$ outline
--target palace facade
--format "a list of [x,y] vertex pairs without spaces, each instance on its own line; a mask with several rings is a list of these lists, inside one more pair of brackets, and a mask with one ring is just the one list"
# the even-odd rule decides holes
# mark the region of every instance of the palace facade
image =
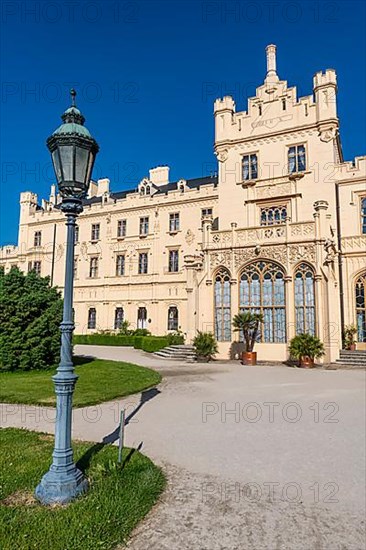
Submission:
[[[357,347],[366,349],[366,157],[358,157],[349,163],[343,160],[337,112],[337,84],[335,70],[315,73],[312,94],[298,99],[296,89],[277,76],[275,45],[266,47],[267,71],[264,83],[257,88],[255,97],[248,98],[247,111],[237,111],[234,99],[229,96],[214,101],[215,151],[218,161],[218,175],[170,182],[168,166],[153,168],[135,189],[113,193],[108,179],[93,181],[78,222],[75,256],[75,321],[77,334],[119,328],[125,318],[134,326],[145,327],[156,335],[180,329],[190,342],[198,330],[214,332],[219,343],[219,357],[234,357],[240,349],[237,333],[232,331],[232,317],[240,310],[260,311],[265,319],[257,349],[260,360],[285,360],[288,356],[288,342],[296,333],[307,332],[318,335],[326,346],[325,362],[334,362],[340,354],[342,327],[349,324],[357,325]],[[31,192],[21,192],[18,246],[3,246],[1,262],[7,269],[14,265],[25,271],[33,269],[43,276],[50,275],[53,285],[63,288],[65,253],[65,219],[58,206],[59,198],[53,185],[50,197],[39,204],[37,195]]]

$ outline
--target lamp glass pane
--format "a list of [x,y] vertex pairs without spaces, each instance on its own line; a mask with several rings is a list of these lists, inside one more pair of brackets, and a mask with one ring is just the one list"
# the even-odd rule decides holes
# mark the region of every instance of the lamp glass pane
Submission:
[[52,159],[54,170],[56,175],[57,181],[59,184],[62,180],[62,174],[59,157],[58,151],[57,149],[52,152]]
[[75,172],[75,181],[85,184],[86,172],[87,172],[89,151],[86,149],[80,147],[76,147]]
[[89,155],[88,166],[86,175],[86,179],[85,181],[88,188],[91,179],[93,166],[95,157],[93,153],[90,150]]
[[64,181],[70,182],[74,180],[73,173],[73,145],[63,145],[59,146],[62,168],[64,177]]

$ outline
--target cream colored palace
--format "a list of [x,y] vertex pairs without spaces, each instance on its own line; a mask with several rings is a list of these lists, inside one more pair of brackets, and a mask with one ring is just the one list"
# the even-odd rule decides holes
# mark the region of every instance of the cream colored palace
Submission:
[[[260,311],[265,316],[261,339],[256,348],[259,360],[285,360],[288,355],[288,342],[298,332],[318,334],[326,346],[325,362],[335,361],[340,354],[342,325],[357,325],[357,349],[366,348],[366,156],[350,162],[343,161],[336,101],[337,86],[335,70],[315,73],[312,94],[297,99],[296,88],[279,79],[276,69],[276,46],[266,47],[267,71],[264,83],[257,88],[255,97],[249,98],[246,111],[237,112],[234,99],[229,96],[214,101],[215,151],[218,161],[218,175],[170,182],[168,166],[153,168],[134,190],[112,192],[108,178],[91,183],[89,197],[79,218],[75,254],[75,321],[77,334],[118,329],[125,318],[134,326],[148,328],[154,335],[181,329],[190,343],[197,330],[214,332],[219,343],[219,358],[233,357],[239,351],[238,335],[232,330],[231,319],[240,310]],[[14,265],[25,271],[33,269],[62,289],[64,276],[66,221],[58,206],[59,199],[52,185],[50,198],[38,204],[37,194],[21,192],[18,246],[3,246],[1,262],[7,269]]]

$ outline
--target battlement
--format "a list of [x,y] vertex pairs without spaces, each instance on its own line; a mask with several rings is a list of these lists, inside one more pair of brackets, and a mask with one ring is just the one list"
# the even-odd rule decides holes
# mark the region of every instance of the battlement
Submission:
[[313,85],[314,91],[320,87],[327,86],[332,86],[336,87],[337,85],[337,80],[336,71],[333,69],[327,69],[325,72],[321,71],[318,72],[314,75],[313,80]]
[[221,99],[219,98],[215,100],[214,105],[214,111],[215,113],[224,111],[228,111],[235,112],[236,108],[235,102],[233,98],[230,96],[225,96]]
[[347,161],[342,163],[338,165],[337,173],[338,179],[342,179],[342,177],[349,178],[350,176],[361,177],[363,176],[366,181],[366,156],[358,156],[360,157],[355,157],[353,161]]
[[21,192],[20,197],[20,204],[27,204],[37,206],[38,201],[38,197],[36,193],[33,193],[29,191],[25,191],[27,192]]

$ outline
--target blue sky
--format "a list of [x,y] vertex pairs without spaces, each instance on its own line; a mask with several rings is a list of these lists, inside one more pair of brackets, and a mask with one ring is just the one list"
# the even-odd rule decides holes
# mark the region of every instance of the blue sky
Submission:
[[1,209],[0,244],[16,243],[20,192],[29,189],[47,198],[53,177],[45,140],[60,122],[60,116],[69,103],[68,92],[72,84],[78,91],[77,103],[87,120],[86,124],[101,147],[94,176],[111,178],[112,191],[134,187],[151,167],[161,164],[171,165],[171,179],[197,177],[211,173],[216,165],[213,150],[213,100],[226,94],[234,95],[238,110],[246,109],[246,100],[262,82],[265,75],[265,46],[271,42],[277,45],[277,64],[279,77],[298,87],[298,96],[312,93],[312,76],[316,71],[331,67],[337,70],[339,88],[338,103],[344,156],[347,160],[365,153],[366,116],[365,109],[365,3],[354,1],[295,1],[143,0],[103,0],[63,2],[43,0],[34,2],[3,2],[1,6],[2,26],[1,51]]

